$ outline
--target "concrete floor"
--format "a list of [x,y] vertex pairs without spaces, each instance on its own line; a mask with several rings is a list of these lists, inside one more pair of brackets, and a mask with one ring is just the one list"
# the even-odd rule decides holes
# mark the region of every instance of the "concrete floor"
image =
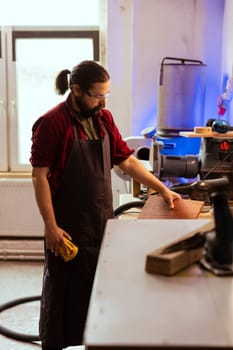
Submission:
[[[20,298],[35,296],[40,296],[41,290],[43,266],[43,261],[8,261],[0,260],[0,306],[7,302]],[[32,301],[34,302],[25,303],[4,311],[0,315],[0,325],[16,332],[37,335],[38,333],[39,305],[39,301]],[[0,350],[32,350],[41,349],[40,342],[32,343],[24,342],[10,338],[8,338],[0,334]],[[66,350],[84,350],[84,346],[78,346],[66,348]]]

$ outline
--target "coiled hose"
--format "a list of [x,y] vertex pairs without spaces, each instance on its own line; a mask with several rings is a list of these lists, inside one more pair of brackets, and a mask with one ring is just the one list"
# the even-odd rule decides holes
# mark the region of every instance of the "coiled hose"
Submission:
[[[33,342],[40,341],[39,335],[32,335],[13,331],[7,328],[0,325],[0,334],[13,339],[26,342]],[[0,305],[0,313],[8,309],[24,303],[41,300],[41,295],[36,295],[38,296],[32,296],[16,299],[6,303]],[[114,211],[114,217],[116,218],[123,213],[128,210],[135,207],[140,208],[144,207],[145,201],[146,200],[137,200],[139,201],[134,201],[121,205],[117,208]]]
[[[40,341],[40,339],[38,335],[32,335],[16,332],[4,327],[0,325],[0,334],[1,334],[7,337],[17,340],[28,342]],[[41,299],[41,296],[28,296],[30,297],[19,298],[3,304],[0,307],[0,312],[2,312],[8,309],[21,304],[34,301],[37,301]]]

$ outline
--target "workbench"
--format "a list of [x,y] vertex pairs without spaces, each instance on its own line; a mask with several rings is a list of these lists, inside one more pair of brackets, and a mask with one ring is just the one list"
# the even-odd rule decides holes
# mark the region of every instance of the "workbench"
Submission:
[[147,254],[160,247],[209,222],[209,219],[180,220],[150,219],[146,220],[135,219],[131,220],[109,220],[106,227],[97,268],[84,337],[87,350],[134,349],[140,350],[145,349],[204,349],[233,348],[233,279],[229,277],[217,277],[202,269],[198,264],[194,264],[173,276],[165,276],[150,274],[145,271],[145,263]]

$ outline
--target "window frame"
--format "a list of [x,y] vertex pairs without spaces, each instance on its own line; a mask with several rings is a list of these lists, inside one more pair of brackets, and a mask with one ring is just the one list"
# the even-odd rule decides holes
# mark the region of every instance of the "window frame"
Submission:
[[51,39],[70,39],[75,38],[79,39],[87,38],[92,40],[93,46],[93,59],[96,61],[100,61],[100,30],[98,26],[58,26],[45,26],[41,27],[35,26],[29,26],[25,27],[22,26],[0,27],[0,36],[1,40],[0,55],[0,72],[4,78],[4,82],[0,82],[0,146],[0,172],[16,173],[27,172],[31,172],[31,164],[20,164],[18,157],[18,135],[17,131],[18,127],[17,122],[18,121],[17,114],[16,68],[17,57],[16,56],[16,45],[17,39],[42,39],[46,38]]
[[12,60],[15,61],[16,59],[15,44],[17,39],[39,39],[43,38],[56,39],[61,38],[59,39],[70,38],[87,38],[93,40],[93,44],[94,60],[99,61],[100,51],[99,46],[100,48],[100,33],[98,27],[94,26],[92,27],[88,27],[63,27],[62,31],[61,28],[52,30],[45,27],[34,29],[31,26],[29,30],[22,29],[14,29],[12,32]]

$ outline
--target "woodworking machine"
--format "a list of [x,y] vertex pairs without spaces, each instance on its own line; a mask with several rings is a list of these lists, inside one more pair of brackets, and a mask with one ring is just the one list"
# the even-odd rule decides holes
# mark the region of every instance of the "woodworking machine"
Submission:
[[[226,129],[225,134],[221,133],[221,137],[204,137],[203,136],[199,154],[197,155],[187,155],[183,156],[169,155],[162,154],[163,144],[161,141],[157,141],[156,136],[153,136],[152,139],[149,154],[149,160],[153,173],[160,179],[164,181],[168,180],[174,183],[173,179],[179,183],[172,186],[172,189],[180,193],[189,194],[192,199],[209,201],[209,195],[197,187],[188,187],[188,193],[185,185],[178,180],[184,178],[194,180],[197,178],[198,180],[213,179],[221,178],[225,175],[229,180],[228,200],[233,200],[233,136],[229,137]],[[215,119],[207,122],[209,124],[215,122]]]

